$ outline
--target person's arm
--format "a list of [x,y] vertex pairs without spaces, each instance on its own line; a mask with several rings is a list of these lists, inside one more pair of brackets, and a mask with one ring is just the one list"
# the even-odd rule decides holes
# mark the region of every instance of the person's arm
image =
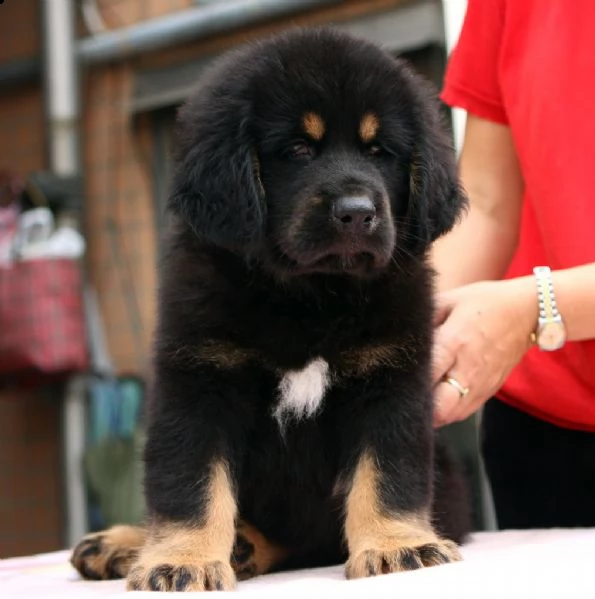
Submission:
[[[595,339],[595,262],[584,265],[552,272],[552,277],[557,305],[565,324],[568,341],[580,341],[590,339]],[[519,303],[535,304],[534,308],[527,310],[532,314],[537,312],[537,306],[536,283],[533,275],[525,277],[520,277],[510,282],[519,298]],[[532,328],[529,333],[536,327],[538,317],[535,313]],[[524,300],[521,296],[525,296]]]
[[467,120],[464,143],[460,159],[460,178],[470,200],[469,211],[462,221],[449,233],[435,242],[432,251],[432,263],[438,274],[436,283],[438,290],[451,289],[477,280],[499,279],[503,276],[517,245],[520,214],[524,187],[514,143],[509,127],[469,114]]
[[[536,328],[538,317],[537,287],[534,277],[530,275],[505,281],[499,280],[504,274],[517,245],[523,190],[523,184],[511,134],[507,127],[469,115],[460,163],[462,182],[470,197],[470,209],[466,218],[451,232],[433,245],[432,261],[438,275],[438,290],[433,372],[436,399],[435,424],[445,424],[466,418],[475,411],[498,390],[511,370],[531,346],[531,334]],[[568,342],[595,338],[595,263],[552,272],[558,307],[566,325]],[[470,392],[463,398],[454,386],[442,380],[447,375],[453,377]]]

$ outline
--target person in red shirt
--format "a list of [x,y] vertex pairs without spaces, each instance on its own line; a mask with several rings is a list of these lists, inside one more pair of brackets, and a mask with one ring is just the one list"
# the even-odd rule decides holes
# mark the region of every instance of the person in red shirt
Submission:
[[446,104],[468,112],[460,162],[460,177],[470,199],[470,210],[455,229],[435,243],[431,258],[437,273],[438,299],[434,361],[436,427],[463,419],[482,407],[482,454],[491,485],[499,528],[524,528],[595,525],[595,100],[595,3],[591,0],[469,0],[460,38],[450,56],[441,97]]

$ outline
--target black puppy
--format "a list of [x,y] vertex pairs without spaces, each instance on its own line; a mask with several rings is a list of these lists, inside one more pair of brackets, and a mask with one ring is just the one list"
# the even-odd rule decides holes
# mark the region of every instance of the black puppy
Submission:
[[235,51],[209,72],[180,113],[177,160],[169,201],[175,219],[162,266],[154,365],[154,383],[146,450],[147,528],[118,527],[83,540],[75,550],[72,561],[86,578],[127,576],[129,589],[158,590],[231,589],[236,580],[282,568],[327,565],[347,560],[346,576],[356,578],[460,560],[457,544],[466,533],[465,500],[445,454],[438,457],[445,467],[435,473],[430,357],[432,334],[432,275],[425,258],[430,243],[453,226],[466,201],[458,185],[452,149],[440,126],[433,92],[401,62],[370,43],[325,30],[295,30]]

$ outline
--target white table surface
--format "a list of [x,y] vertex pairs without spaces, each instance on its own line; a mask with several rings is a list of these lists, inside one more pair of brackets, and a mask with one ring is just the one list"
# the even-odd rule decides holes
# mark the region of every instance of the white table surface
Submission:
[[[239,583],[236,594],[275,598],[288,597],[340,599],[360,598],[393,599],[437,597],[458,599],[491,597],[540,599],[547,597],[595,599],[595,529],[556,529],[552,530],[483,532],[475,534],[463,550],[464,562],[350,582],[344,579],[342,566],[269,575]],[[0,560],[0,599],[87,599],[102,598],[121,599],[133,597],[156,599],[155,593],[126,593],[123,581],[89,582],[81,580],[68,562],[69,551],[26,557]]]

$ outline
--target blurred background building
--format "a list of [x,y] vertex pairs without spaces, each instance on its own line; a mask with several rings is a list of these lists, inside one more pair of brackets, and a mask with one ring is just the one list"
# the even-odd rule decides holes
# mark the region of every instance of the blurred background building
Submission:
[[[120,382],[142,383],[146,380],[155,309],[155,271],[170,165],[170,149],[176,108],[185,98],[203,69],[220,53],[244,41],[297,24],[307,26],[328,23],[380,43],[407,58],[439,87],[446,62],[448,33],[441,0],[5,0],[0,6],[0,169],[23,177],[53,174],[64,190],[63,213],[85,235],[84,278],[99,301],[87,325],[92,346],[92,369],[116,374]],[[63,548],[93,525],[81,463],[88,444],[89,424],[88,398],[93,389],[87,378],[78,376],[29,388],[6,384],[0,391],[0,558]],[[451,0],[455,10],[464,11],[464,0]]]

